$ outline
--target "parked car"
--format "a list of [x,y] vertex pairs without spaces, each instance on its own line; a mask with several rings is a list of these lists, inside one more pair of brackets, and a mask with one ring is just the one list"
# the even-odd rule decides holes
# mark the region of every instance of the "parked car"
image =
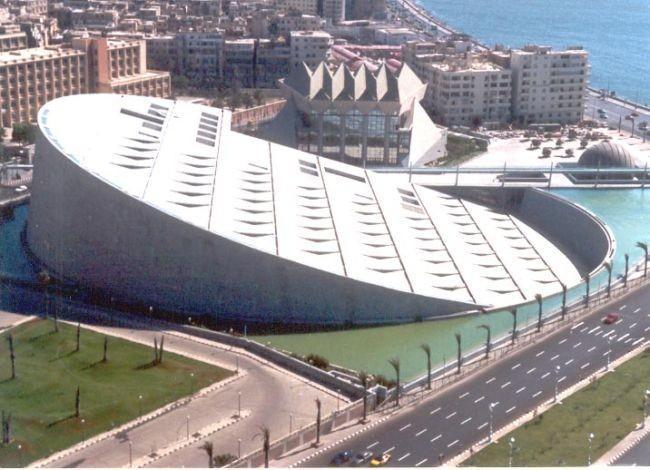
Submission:
[[648,122],[644,121],[640,123],[639,123],[637,127],[642,130],[646,130],[648,126]]
[[601,108],[600,108],[596,111],[600,114],[605,114],[605,110]]
[[617,322],[620,318],[620,314],[612,312],[613,313],[609,313],[603,318],[602,322],[605,324],[609,325]]
[[338,453],[333,457],[330,463],[335,466],[341,466],[346,464],[350,462],[352,458],[352,452],[348,450],[346,450]]
[[357,453],[354,458],[352,463],[356,466],[360,466],[364,464],[370,460],[372,456],[372,453],[368,451],[364,451],[366,452]]
[[387,453],[383,453],[383,454],[373,456],[371,460],[370,461],[370,466],[373,467],[377,467],[384,466],[389,462],[391,458],[391,454]]

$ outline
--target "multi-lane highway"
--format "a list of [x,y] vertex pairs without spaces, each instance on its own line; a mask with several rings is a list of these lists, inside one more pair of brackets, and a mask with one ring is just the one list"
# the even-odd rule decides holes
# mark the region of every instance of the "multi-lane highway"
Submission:
[[[589,91],[587,97],[585,115],[586,117],[606,123],[611,126],[618,128],[620,122],[622,131],[631,132],[632,128],[632,121],[624,118],[635,112],[639,115],[634,119],[635,135],[642,135],[643,130],[638,127],[642,122],[646,122],[648,126],[648,130],[650,130],[650,112],[643,108],[635,108],[635,107],[616,100],[606,99],[601,99],[597,93]],[[598,110],[603,110],[606,114],[607,118],[603,119],[599,117]],[[647,137],[650,138],[650,133]]]
[[[488,437],[490,428],[490,404],[493,404],[492,427],[497,430],[546,401],[554,398],[556,386],[560,391],[569,387],[645,342],[650,335],[650,289],[642,288],[590,314],[571,326],[563,329],[473,375],[405,412],[303,463],[302,466],[327,466],[334,455],[342,450],[350,450],[355,453],[368,450],[377,454],[386,452],[391,454],[390,466],[432,466],[448,460]],[[621,318],[616,324],[604,325],[602,319],[605,314],[612,311],[621,312]]]

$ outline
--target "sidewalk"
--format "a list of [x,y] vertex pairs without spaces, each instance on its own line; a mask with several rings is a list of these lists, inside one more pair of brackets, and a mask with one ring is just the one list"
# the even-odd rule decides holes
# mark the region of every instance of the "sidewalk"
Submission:
[[638,444],[647,436],[650,434],[650,417],[646,418],[643,428],[640,426],[629,434],[614,447],[599,458],[595,463],[595,465],[610,465],[614,464],[627,452]]

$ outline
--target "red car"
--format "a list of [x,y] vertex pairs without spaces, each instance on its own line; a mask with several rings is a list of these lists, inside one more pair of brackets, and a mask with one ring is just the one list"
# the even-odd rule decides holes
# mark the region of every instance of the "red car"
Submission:
[[618,313],[609,313],[603,318],[602,322],[607,325],[615,323],[620,319],[620,314]]

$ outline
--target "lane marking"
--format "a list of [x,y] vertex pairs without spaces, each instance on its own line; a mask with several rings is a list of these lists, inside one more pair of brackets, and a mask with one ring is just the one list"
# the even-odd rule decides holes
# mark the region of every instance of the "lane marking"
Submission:
[[459,424],[463,425],[471,421],[472,419],[472,417],[470,417],[466,419]]
[[591,334],[601,329],[601,326],[598,326],[594,328],[589,331],[588,334]]
[[640,338],[633,343],[633,346],[635,346],[639,343],[645,340],[645,337],[641,337],[643,338]]
[[632,324],[629,326],[629,329],[631,329],[635,327],[638,323],[639,322],[636,322]]
[[418,437],[427,431],[427,428],[425,428],[423,429],[414,435],[417,437]]
[[532,395],[533,398],[535,398],[541,394],[542,392],[543,391],[539,391]]
[[532,368],[525,373],[530,374],[536,370],[536,367],[534,367]]
[[576,343],[573,347],[573,349],[577,348],[578,347],[583,343],[581,342]]
[[475,404],[480,402],[481,401],[486,397],[484,396],[482,396],[480,397],[474,401]]
[[400,428],[399,429],[400,433],[401,432],[407,429],[412,426],[410,425],[413,423],[408,423],[408,424]]
[[493,404],[495,408],[498,404],[499,406],[500,401],[495,402]]
[[590,327],[586,326],[580,330],[580,333],[583,333]]
[[460,399],[461,399],[469,395],[469,392],[466,392],[462,394],[457,398]]
[[418,467],[422,465],[427,462],[428,459],[426,458],[424,459],[419,462],[415,464],[415,467]]
[[618,338],[617,342],[621,342],[622,341],[629,336],[631,335],[628,333]]
[[447,445],[447,448],[453,447],[455,445],[460,441],[458,440],[456,440],[451,443]]
[[624,305],[620,307],[620,310],[624,310],[627,306],[628,305]]
[[607,351],[606,351],[601,355],[603,356],[608,356],[606,355],[611,354],[611,349]]
[[589,361],[588,363],[586,363],[579,368],[582,370],[586,368],[590,365]]
[[497,379],[494,377],[492,377],[492,378],[486,381],[485,384],[489,384],[495,380]]
[[634,313],[638,313],[641,309],[642,308],[637,308],[632,312]]
[[520,367],[521,365],[521,363],[518,363],[512,367],[511,370],[514,370]]
[[644,331],[645,332],[649,331],[650,329],[650,327],[646,327]]
[[514,406],[512,407],[507,410],[506,409],[506,414],[510,413],[511,412],[516,409],[516,406]]
[[596,349],[596,346],[593,346],[587,350],[587,352],[591,352]]
[[405,454],[396,461],[400,462],[412,454],[409,453],[407,453]]
[[575,329],[578,328],[584,324],[584,321],[582,321],[578,323],[571,328],[571,329]]
[[571,359],[567,361],[567,363],[566,361],[564,365],[567,366],[575,361],[573,360],[575,359]]
[[482,429],[488,425],[488,422],[484,422],[484,423],[477,427],[477,430],[481,430]]
[[593,335],[595,336],[596,336],[596,337],[601,335],[602,333],[603,335],[603,331],[601,330],[597,332]]
[[552,356],[550,360],[552,361],[558,358],[559,356],[559,354],[554,355],[553,358]]
[[535,355],[537,356],[535,357],[539,357],[545,353],[545,351],[543,350]]
[[432,415],[436,413],[441,410],[441,407],[439,407],[435,409],[430,412],[429,414]]
[[454,412],[444,418],[447,420],[451,418],[457,414],[457,412]]
[[391,447],[388,449],[382,452],[382,454],[385,454],[390,452],[394,450],[395,448],[395,446]]
[[550,374],[550,372],[547,372],[541,376],[541,379],[543,379],[549,376]]
[[562,339],[561,342],[560,340],[558,344],[560,345],[564,343],[569,339],[567,338]]
[[629,342],[634,340],[633,336],[632,338],[631,336],[629,339],[625,341],[625,344],[628,344]]
[[564,376],[558,380],[558,383],[560,383],[566,379],[568,377]]
[[515,392],[517,394],[518,394],[525,390],[526,389],[525,385],[524,387],[522,387]]
[[615,330],[612,330],[607,333],[603,335],[603,338],[609,337],[611,335],[615,333]]
[[501,389],[505,388],[511,384],[511,382],[509,381],[507,382],[502,385],[501,384]]
[[441,435],[443,434],[440,434],[436,436],[430,440],[430,442],[434,442],[443,436]]
[[366,449],[370,449],[376,446],[379,442],[380,441],[375,441],[375,442],[367,446]]

